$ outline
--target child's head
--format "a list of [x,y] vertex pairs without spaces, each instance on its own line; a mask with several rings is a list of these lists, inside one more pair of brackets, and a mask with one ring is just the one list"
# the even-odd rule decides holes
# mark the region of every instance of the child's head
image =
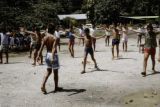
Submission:
[[147,31],[153,31],[153,27],[150,23],[147,27]]
[[90,31],[89,28],[86,28],[84,31],[85,34],[88,35],[89,35]]
[[48,30],[48,33],[54,34],[56,27],[53,23],[48,24],[48,28],[47,26]]

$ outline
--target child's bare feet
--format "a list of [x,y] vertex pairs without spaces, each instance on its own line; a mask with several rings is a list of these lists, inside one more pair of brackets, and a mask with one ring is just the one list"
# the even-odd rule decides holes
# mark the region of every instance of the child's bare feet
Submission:
[[54,91],[54,93],[59,92],[57,91],[62,91],[64,89],[61,87],[56,87]]
[[146,72],[141,72],[141,76],[142,74],[145,78],[146,75]]
[[153,73],[157,73],[158,72],[154,69],[152,69]]
[[36,66],[36,63],[32,63],[33,66]]
[[86,73],[84,69],[81,73],[82,74]]
[[43,94],[47,94],[45,87],[41,87],[41,92],[42,90]]

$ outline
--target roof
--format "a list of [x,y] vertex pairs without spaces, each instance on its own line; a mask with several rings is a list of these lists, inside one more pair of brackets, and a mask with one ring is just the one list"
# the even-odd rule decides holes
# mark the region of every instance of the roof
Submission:
[[145,19],[156,19],[160,17],[158,16],[120,16],[120,17],[132,19],[142,20]]
[[79,20],[86,20],[87,18],[87,14],[69,14],[67,15],[58,15],[59,19],[62,20],[65,18],[69,17],[72,18]]

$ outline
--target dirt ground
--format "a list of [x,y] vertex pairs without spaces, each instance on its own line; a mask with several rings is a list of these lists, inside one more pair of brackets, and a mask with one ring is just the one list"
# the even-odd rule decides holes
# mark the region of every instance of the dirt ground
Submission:
[[[83,54],[84,47],[76,45],[75,48],[75,58],[71,58],[68,52],[68,48],[65,44],[61,48],[61,52],[59,52],[60,64],[61,66],[59,72],[59,85],[65,89],[62,92],[53,93],[54,88],[53,73],[47,82],[46,87],[48,94],[46,95],[42,94],[40,90],[41,83],[45,72],[46,72],[46,65],[31,67],[32,60],[27,57],[29,53],[22,55],[18,55],[10,58],[9,61],[10,63],[6,65],[2,64],[0,66],[0,107],[160,107],[160,73],[153,75],[151,69],[151,60],[148,61],[147,76],[142,78],[141,73],[143,69],[143,54],[139,53],[135,38],[129,38],[129,46],[128,53],[122,52],[122,43],[120,46],[120,54],[121,58],[117,60],[112,60],[111,55],[111,47],[105,47],[104,39],[97,40],[97,48],[95,53],[95,57],[101,70],[100,71],[96,71],[90,57],[88,57],[88,61],[91,61],[91,63],[87,64],[87,74],[79,74],[82,70],[82,66]],[[156,61],[156,70],[160,71],[160,64]],[[156,59],[158,55],[158,47],[157,52]]]

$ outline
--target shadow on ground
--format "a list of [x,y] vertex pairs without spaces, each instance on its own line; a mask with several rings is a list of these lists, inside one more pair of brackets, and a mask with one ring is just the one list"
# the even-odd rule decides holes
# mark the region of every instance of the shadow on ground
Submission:
[[160,72],[157,72],[155,73],[148,74],[144,77],[148,76],[152,76],[155,75],[160,74]]
[[[74,93],[67,95],[70,96],[82,93],[86,91],[86,89],[63,89],[60,91],[57,92],[72,92]],[[49,92],[46,94],[56,93],[53,91]]]

